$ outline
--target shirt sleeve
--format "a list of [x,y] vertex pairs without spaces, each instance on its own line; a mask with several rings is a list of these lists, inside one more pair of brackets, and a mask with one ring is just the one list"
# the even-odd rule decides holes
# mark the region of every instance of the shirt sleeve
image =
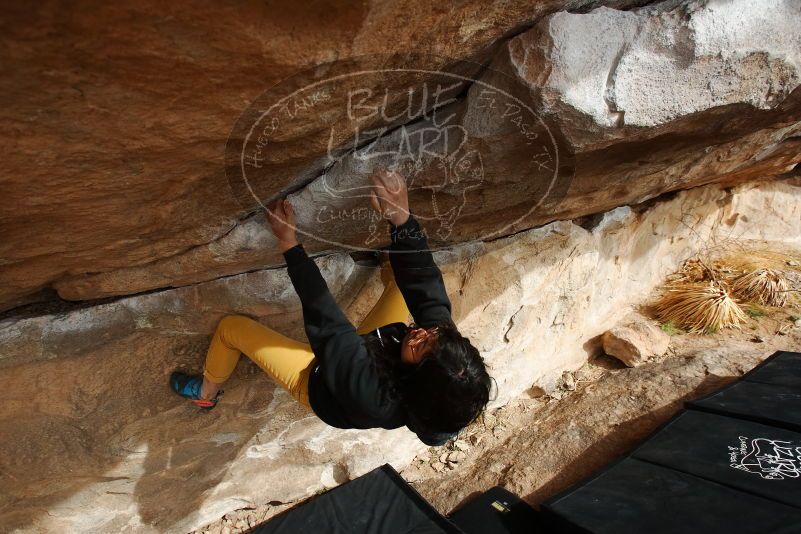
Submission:
[[450,301],[447,294],[441,273],[433,258],[432,254],[428,249],[427,237],[410,211],[408,220],[402,224],[397,226],[390,224],[391,241],[389,258],[397,284],[416,324],[423,327],[428,327],[443,322],[452,322]]
[[283,252],[289,276],[301,302],[305,331],[313,352],[320,363],[320,372],[328,388],[343,405],[362,412],[369,411],[369,407],[380,403],[377,376],[373,371],[365,342],[336,302],[316,264],[307,254],[301,243]]

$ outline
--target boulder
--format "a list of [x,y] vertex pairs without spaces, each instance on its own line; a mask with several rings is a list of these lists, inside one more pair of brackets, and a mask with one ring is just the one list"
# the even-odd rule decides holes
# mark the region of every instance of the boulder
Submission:
[[[0,135],[10,147],[1,184],[6,200],[0,208],[0,309],[55,297],[84,300],[187,285],[282,264],[259,206],[280,194],[290,195],[312,253],[385,245],[387,237],[377,234],[363,195],[342,193],[365,186],[370,169],[406,154],[408,137],[418,137],[409,171],[414,174],[413,204],[421,218],[430,223],[436,247],[500,237],[557,220],[596,214],[672,191],[717,181],[732,183],[786,173],[801,160],[798,136],[800,117],[798,2],[667,2],[636,8],[642,1],[463,2],[451,10],[417,0],[348,5],[328,1],[279,9],[271,4],[209,7],[187,2],[169,8],[140,2],[88,3],[65,19],[58,9],[22,4],[4,4],[0,25],[4,64],[10,74],[0,81],[4,102]],[[329,74],[358,72],[377,53],[374,63],[392,68],[358,83],[376,99],[387,92],[390,114],[401,107],[410,86],[416,91],[461,76],[461,85],[447,93],[438,120],[415,113],[378,124],[375,115],[355,129],[343,93],[313,93],[284,109],[280,130],[258,155],[258,170],[245,185],[224,147],[248,146],[245,133],[262,111],[262,93],[282,98]],[[431,158],[423,148],[425,131],[440,136],[451,130],[460,132],[457,153]],[[367,158],[363,149],[372,145],[395,147],[394,158]],[[409,71],[437,72],[413,79]],[[425,49],[431,56],[408,53]]]
[[468,0],[446,7],[421,0],[207,5],[193,0],[178,3],[88,0],[66,15],[60,4],[5,2],[0,10],[0,52],[7,74],[0,79],[0,137],[8,147],[0,180],[0,384],[0,449],[0,525],[18,532],[187,532],[242,506],[268,502],[291,503],[389,462],[399,468],[426,448],[406,429],[341,430],[327,427],[243,358],[217,409],[200,414],[166,387],[175,367],[199,371],[213,327],[225,314],[247,314],[289,336],[304,340],[302,313],[261,209],[273,197],[286,195],[296,208],[300,237],[354,324],[367,313],[381,289],[376,271],[355,264],[348,253],[387,245],[386,225],[377,221],[364,196],[368,174],[378,166],[396,165],[409,179],[412,210],[425,227],[451,297],[455,321],[486,359],[499,388],[493,408],[528,390],[555,396],[598,346],[596,341],[673,270],[715,239],[752,239],[798,249],[801,145],[800,4],[794,1],[525,0],[518,2]]
[[585,153],[602,149],[620,141],[631,142],[677,132],[689,133],[688,126],[700,123],[698,115],[715,108],[731,107],[708,115],[728,122],[750,109],[775,110],[801,82],[801,34],[793,26],[801,11],[797,2],[782,0],[754,3],[747,0],[732,0],[727,2],[661,2],[639,9],[623,11],[604,7],[582,14],[562,11],[548,16],[531,30],[511,40],[507,47],[509,62],[528,87],[541,114],[552,119],[575,151]]
[[667,351],[670,341],[670,337],[651,321],[640,315],[635,314],[624,322],[605,332],[602,337],[603,349],[606,354],[614,357],[629,367],[636,367],[644,363],[661,358]]

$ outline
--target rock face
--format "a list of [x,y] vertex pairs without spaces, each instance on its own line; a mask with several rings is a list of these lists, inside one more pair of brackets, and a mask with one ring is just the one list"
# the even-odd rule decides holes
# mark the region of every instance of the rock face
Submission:
[[560,124],[560,131],[577,151],[588,152],[604,148],[619,140],[633,141],[682,130],[686,123],[674,122],[716,107],[733,106],[729,119],[748,107],[770,111],[786,99],[799,83],[801,34],[791,28],[801,9],[797,3],[780,0],[757,4],[743,0],[726,2],[667,2],[632,11],[601,8],[586,14],[558,13],[549,16],[534,29],[514,39],[509,46],[510,62],[532,89],[540,111]]
[[[387,461],[399,468],[425,448],[408,430],[338,430],[326,426],[274,385],[250,361],[242,360],[218,408],[202,414],[167,390],[167,377],[176,366],[199,370],[213,326],[225,314],[246,313],[287,334],[303,340],[299,306],[284,269],[271,269],[70,310],[6,318],[0,322],[0,423],[14,431],[0,433],[0,485],[0,524],[12,530],[102,533],[129,530],[140,532],[186,532],[248,503],[295,500],[359,475]],[[798,226],[801,183],[796,179],[725,189],[713,185],[687,191],[651,206],[616,208],[590,225],[561,221],[492,242],[468,244],[436,253],[461,331],[482,351],[499,386],[498,406],[533,385],[552,392],[564,372],[578,369],[600,346],[600,335],[626,317],[629,309],[685,259],[715,239],[732,235],[801,248]],[[316,260],[336,297],[355,323],[366,314],[381,290],[377,272],[355,265],[348,254],[332,254]]]
[[629,367],[635,367],[664,355],[668,348],[670,341],[670,336],[663,332],[651,321],[644,317],[637,315],[603,333],[602,340],[603,349],[605,354],[615,357]]
[[[56,8],[6,4],[1,19],[4,61],[10,73],[0,83],[4,103],[0,134],[11,147],[1,182],[6,201],[0,209],[0,309],[53,296],[81,300],[184,285],[281,264],[252,197],[241,205],[241,181],[226,179],[225,141],[240,116],[258,108],[261,91],[298,72],[322,63],[346,70],[352,58],[379,53],[394,57],[388,64],[401,68],[446,71],[467,77],[440,114],[451,122],[434,124],[436,135],[460,131],[457,162],[477,171],[441,181],[443,158],[424,155],[422,134],[411,162],[417,185],[411,196],[420,218],[437,224],[437,246],[512,233],[556,220],[595,214],[671,191],[716,181],[732,182],[786,173],[801,159],[799,69],[799,4],[793,1],[667,2],[636,9],[645,1],[464,2],[449,10],[413,0],[391,3],[375,1],[347,6],[326,1],[290,8],[266,4],[214,8],[186,3],[165,10],[161,4],[87,2],[66,20]],[[353,121],[342,98],[321,99],[315,113],[293,114],[263,154],[264,167],[251,184],[265,202],[278,193],[289,193],[300,215],[299,228],[308,233],[308,250],[319,251],[386,244],[372,230],[365,199],[336,193],[365,185],[367,172],[377,164],[397,163],[403,150],[367,162],[353,153]],[[360,125],[361,141],[398,147],[410,132],[431,131],[431,118],[414,115],[388,121],[381,134]],[[379,96],[385,88],[394,111],[403,102],[410,76],[374,76],[363,88]],[[292,79],[275,90],[281,96],[301,82]],[[423,49],[441,59],[400,54]],[[430,78],[410,84],[418,93]],[[472,66],[452,59],[474,59]]]
[[[422,49],[441,59],[413,64],[418,68],[440,68],[453,58],[485,59],[499,38],[555,10],[588,8],[603,2],[584,0],[533,0],[514,3],[472,0],[447,8],[420,0],[343,2],[320,0],[289,5],[271,0],[232,6],[209,6],[193,0],[166,7],[161,2],[128,0],[114,3],[86,0],[66,17],[60,7],[4,3],[0,18],[2,62],[6,67],[0,86],[3,103],[0,135],[9,149],[0,183],[6,201],[0,210],[3,238],[0,249],[0,309],[33,299],[32,294],[62,280],[149,264],[147,278],[115,283],[114,294],[187,283],[280,263],[280,257],[271,252],[248,255],[238,247],[239,258],[215,269],[214,262],[195,264],[190,252],[197,247],[219,248],[219,258],[232,251],[215,243],[232,232],[246,213],[231,194],[225,175],[225,142],[239,115],[267,89],[305,69],[342,58],[376,55],[389,56]],[[296,175],[313,176],[320,153],[298,152],[298,146],[308,145],[310,124],[297,123],[276,155],[280,169],[293,167]],[[268,189],[276,193],[299,177],[278,176]],[[68,298],[91,298],[102,293],[62,289]],[[625,7],[638,4],[638,0],[603,3]],[[175,264],[166,272],[163,265],[170,257]]]
[[295,207],[301,238],[354,323],[365,315],[380,291],[377,274],[356,265],[346,252],[387,244],[386,228],[366,206],[367,175],[378,166],[397,166],[409,179],[412,209],[428,232],[453,302],[455,320],[492,366],[501,404],[534,385],[548,393],[601,346],[600,335],[625,318],[627,310],[685,259],[718,238],[755,239],[800,247],[801,74],[799,2],[592,0],[467,1],[445,7],[420,0],[219,5],[87,0],[65,16],[59,4],[4,3],[0,20],[0,53],[7,74],[0,79],[0,136],[8,147],[0,183],[0,384],[0,447],[0,524],[12,530],[75,532],[185,532],[245,503],[290,502],[389,462],[401,466],[423,447],[408,430],[343,431],[327,427],[243,360],[218,409],[202,415],[168,391],[167,376],[177,366],[199,370],[212,329],[224,314],[245,313],[302,340],[301,312],[259,205],[286,194]]

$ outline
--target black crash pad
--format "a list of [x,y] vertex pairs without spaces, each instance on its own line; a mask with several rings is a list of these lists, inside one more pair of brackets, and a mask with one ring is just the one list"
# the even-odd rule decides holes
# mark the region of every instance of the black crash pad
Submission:
[[785,351],[778,351],[748,373],[742,379],[743,381],[756,382],[796,388],[801,389],[801,353]]
[[794,431],[801,432],[801,388],[791,387],[741,380],[715,393],[701,399],[689,402],[684,405],[689,409],[704,411],[748,420],[764,424],[783,428]]
[[413,489],[400,476],[391,466],[385,465],[314,498],[274,518],[253,530],[252,534],[464,534],[460,530],[442,516]]
[[535,534],[549,532],[539,527],[538,514],[534,509],[514,494],[498,485],[486,491],[447,517],[466,534]]
[[801,433],[794,432],[739,419],[695,411],[685,411],[673,419],[631,454],[633,458],[657,464],[786,504],[801,508]]
[[574,487],[546,502],[543,507],[553,521],[554,533],[587,532],[601,534],[641,533],[654,534],[766,534],[798,534],[801,530],[801,510],[754,495],[736,490],[698,477],[632,458],[626,458],[586,482]]

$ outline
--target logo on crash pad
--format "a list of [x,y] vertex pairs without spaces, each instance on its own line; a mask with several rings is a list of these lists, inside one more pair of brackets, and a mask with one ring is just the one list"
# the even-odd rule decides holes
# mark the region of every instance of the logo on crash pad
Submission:
[[781,480],[789,478],[801,478],[801,442],[795,442],[765,438],[751,438],[744,436],[739,436],[739,446],[729,446],[729,461],[732,468],[757,475],[766,480]]

